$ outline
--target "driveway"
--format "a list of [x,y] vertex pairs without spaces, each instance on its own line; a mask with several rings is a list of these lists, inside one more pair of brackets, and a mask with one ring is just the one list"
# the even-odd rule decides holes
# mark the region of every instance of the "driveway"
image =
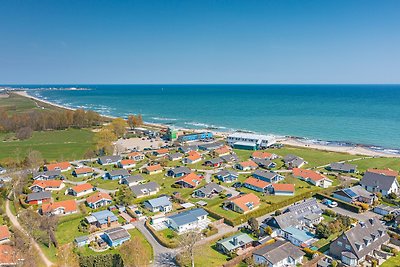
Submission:
[[360,221],[365,221],[371,218],[378,217],[376,218],[381,218],[382,216],[375,213],[371,211],[366,211],[362,213],[355,213],[339,207],[331,208],[330,208],[323,204],[319,202],[318,203],[319,207],[324,210],[331,210],[337,213],[338,214],[350,217],[356,219]]

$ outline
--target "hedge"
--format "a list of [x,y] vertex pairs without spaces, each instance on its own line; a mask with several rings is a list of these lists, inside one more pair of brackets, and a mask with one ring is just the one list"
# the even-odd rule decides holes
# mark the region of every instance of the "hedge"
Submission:
[[352,204],[330,196],[322,193],[316,193],[315,196],[316,198],[321,200],[325,198],[333,201],[337,202],[339,207],[343,208],[350,211],[357,213],[361,213],[362,209],[360,206],[357,206]]
[[79,266],[82,267],[122,267],[124,266],[123,261],[120,255],[118,254],[106,254],[102,255],[99,255],[79,256]]
[[176,248],[180,245],[175,242],[172,243],[172,242],[166,239],[162,236],[157,233],[150,225],[149,221],[148,220],[145,222],[145,226],[150,232],[153,236],[158,242],[159,243],[163,246],[169,248]]

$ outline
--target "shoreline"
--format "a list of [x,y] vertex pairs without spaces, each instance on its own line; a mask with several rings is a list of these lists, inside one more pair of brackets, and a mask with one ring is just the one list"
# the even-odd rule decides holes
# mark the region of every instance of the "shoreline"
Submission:
[[[334,143],[339,144],[340,142],[326,142],[307,139],[305,138],[299,137],[281,136],[283,137],[276,136],[278,142],[290,146],[308,148],[331,152],[347,153],[353,155],[360,155],[374,157],[400,157],[400,151],[392,149],[385,149],[378,146],[369,146],[356,144],[336,145],[329,145],[329,143]],[[74,111],[78,108],[73,108],[62,105],[30,95],[26,90],[12,90],[12,92],[24,97],[59,108]],[[217,131],[206,129],[197,129],[183,128],[179,127],[179,130],[187,132],[199,132],[208,131],[217,136],[227,137],[231,132]],[[160,123],[154,123],[144,122],[144,126],[149,126],[161,128],[167,128],[171,126]],[[106,118],[113,119],[118,117],[101,114],[100,115]],[[374,147],[380,149],[373,149]],[[394,153],[395,150],[398,154]],[[391,153],[388,151],[394,151]]]

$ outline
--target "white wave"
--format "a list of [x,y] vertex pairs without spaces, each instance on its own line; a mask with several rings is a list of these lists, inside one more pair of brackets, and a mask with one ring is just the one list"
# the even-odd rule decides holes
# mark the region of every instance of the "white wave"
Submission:
[[151,117],[151,119],[161,121],[176,121],[179,119],[173,118],[159,117]]

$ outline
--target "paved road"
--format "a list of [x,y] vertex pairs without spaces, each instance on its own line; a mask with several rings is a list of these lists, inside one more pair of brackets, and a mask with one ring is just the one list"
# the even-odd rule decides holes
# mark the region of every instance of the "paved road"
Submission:
[[365,221],[371,218],[378,217],[378,218],[383,217],[371,211],[366,211],[362,213],[355,213],[339,207],[331,208],[330,208],[325,205],[321,203],[318,203],[319,207],[324,210],[326,209],[331,210],[339,214],[343,215],[356,219],[360,221]]
[[7,215],[10,219],[10,221],[15,228],[19,230],[23,233],[30,239],[33,246],[38,252],[44,264],[48,267],[54,265],[54,263],[49,260],[43,252],[38,244],[19,223],[17,217],[13,215],[9,207],[10,203],[9,199],[7,199],[6,204],[6,213]]

